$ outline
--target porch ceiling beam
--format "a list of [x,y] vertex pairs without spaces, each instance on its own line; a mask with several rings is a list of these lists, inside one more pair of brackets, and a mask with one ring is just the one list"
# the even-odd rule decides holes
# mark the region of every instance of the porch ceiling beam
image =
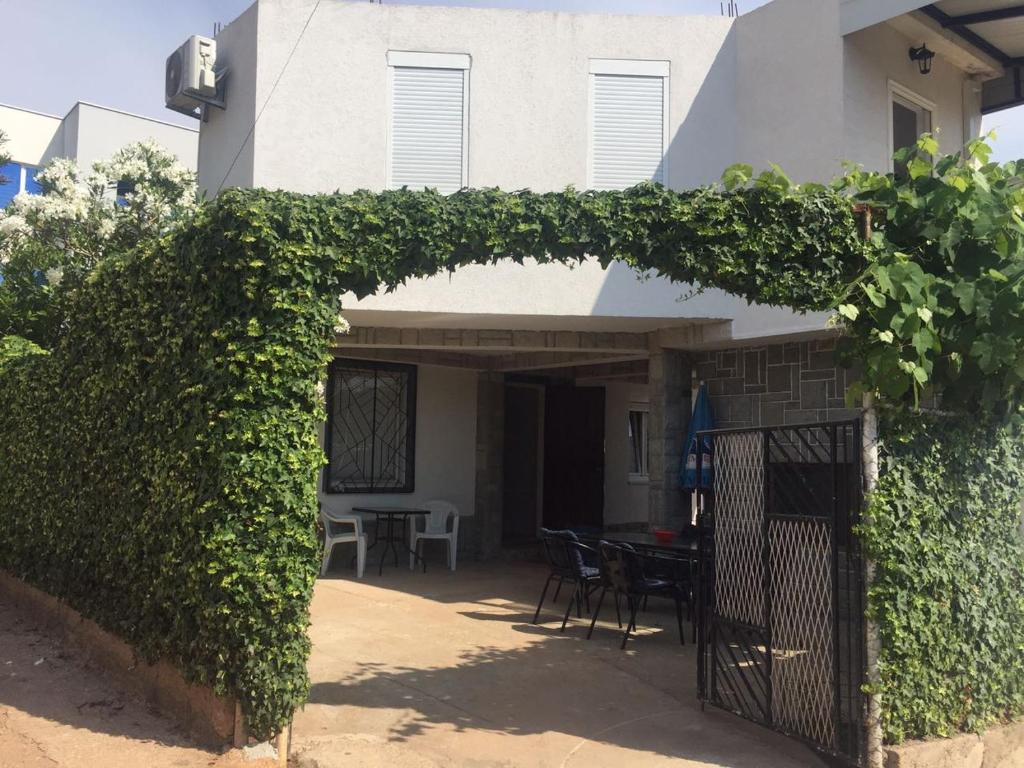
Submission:
[[1007,19],[1018,18],[1024,16],[1024,4],[1008,7],[952,16],[947,16],[942,23],[944,27],[963,26]]
[[595,332],[585,331],[539,331],[356,327],[348,334],[337,337],[336,347],[412,348],[458,352],[519,353],[557,351],[620,355],[646,353],[648,349],[648,333]]
[[591,354],[571,354],[542,352],[525,355],[513,355],[496,357],[490,370],[498,372],[513,372],[540,371],[573,368],[590,365],[600,365],[624,362],[642,361],[646,366],[647,350],[640,354],[631,354],[619,356],[596,358]]
[[672,349],[694,349],[722,343],[732,339],[732,321],[728,320],[687,327],[669,328],[664,328],[650,334],[650,340],[652,348]]
[[1012,60],[1006,53],[983,37],[967,27],[965,22],[954,20],[961,17],[954,17],[950,16],[934,5],[925,5],[919,11],[945,29],[959,37],[996,61],[1002,66],[1010,66]]
[[333,351],[337,357],[350,357],[356,359],[366,359],[418,365],[423,364],[445,367],[484,371],[491,369],[492,358],[478,355],[439,352],[414,349],[395,349],[357,348],[350,347],[346,348],[334,348]]
[[579,366],[574,369],[574,375],[577,381],[586,380],[608,380],[645,378],[648,373],[648,360],[624,361],[613,363]]

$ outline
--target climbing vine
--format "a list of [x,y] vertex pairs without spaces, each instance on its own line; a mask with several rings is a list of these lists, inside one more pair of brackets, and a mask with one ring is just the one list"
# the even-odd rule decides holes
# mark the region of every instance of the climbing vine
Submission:
[[[285,724],[307,695],[308,607],[317,567],[315,475],[324,458],[316,440],[324,409],[317,388],[338,321],[339,295],[393,288],[410,278],[502,259],[573,262],[592,256],[702,287],[720,288],[759,303],[816,311],[839,305],[851,340],[847,354],[865,361],[865,384],[898,405],[929,383],[983,393],[982,402],[1005,410],[1018,395],[1018,352],[986,345],[994,311],[1013,344],[1023,332],[1006,296],[1020,285],[1019,178],[1015,167],[967,166],[960,157],[937,161],[932,182],[915,165],[908,183],[853,171],[834,187],[792,185],[778,169],[756,176],[743,165],[728,170],[722,187],[680,192],[645,184],[625,191],[541,193],[468,190],[449,195],[405,190],[310,196],[260,190],[230,190],[197,210],[185,227],[104,257],[69,296],[61,334],[47,354],[27,344],[4,343],[0,359],[0,566],[54,593],[134,644],[147,658],[168,657],[191,679],[239,698],[254,733],[266,736]],[[860,237],[850,198],[887,210],[867,245]],[[965,302],[961,278],[975,286],[975,303]],[[959,226],[955,243],[940,228]]]
[[870,611],[879,625],[882,649],[879,665],[884,734],[889,742],[935,735],[948,736],[960,730],[978,731],[1024,712],[1024,538],[1021,534],[1021,504],[1024,499],[1024,424],[1018,415],[1005,419],[986,416],[889,411],[882,418],[881,476],[868,510],[872,524],[863,531],[865,548],[878,567],[869,594]]
[[1024,162],[988,163],[990,148],[984,140],[973,141],[963,153],[939,157],[936,140],[925,134],[915,147],[901,151],[898,158],[908,166],[907,179],[853,169],[835,185],[878,213],[870,244],[870,264],[851,285],[850,293],[838,309],[846,320],[845,359],[864,368],[863,387],[873,390],[891,402],[917,401],[925,387],[941,392],[944,407],[1009,412],[1021,403],[1024,388],[1024,210]]

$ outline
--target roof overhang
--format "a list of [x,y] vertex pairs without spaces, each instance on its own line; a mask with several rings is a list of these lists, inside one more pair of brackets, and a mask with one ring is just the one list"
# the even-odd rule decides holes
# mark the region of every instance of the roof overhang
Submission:
[[982,113],[989,113],[1024,104],[1024,0],[940,0],[930,3],[919,0],[842,0],[840,22],[842,35],[846,35],[880,23],[887,23],[913,40],[919,40],[940,55],[982,82]]
[[1024,3],[1020,0],[943,0],[921,7],[920,14],[941,26],[944,31],[952,32],[970,45],[982,51],[1000,65],[1002,71],[982,84],[982,113],[986,114],[1024,104],[1024,84],[1021,71],[1024,66]]

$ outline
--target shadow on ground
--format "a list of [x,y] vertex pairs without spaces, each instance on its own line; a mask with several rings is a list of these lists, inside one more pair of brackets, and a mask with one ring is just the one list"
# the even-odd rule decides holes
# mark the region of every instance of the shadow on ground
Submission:
[[350,747],[355,741],[405,749],[435,765],[697,765],[739,768],[824,765],[805,747],[720,711],[702,711],[696,696],[696,656],[687,623],[687,646],[680,647],[673,604],[653,602],[638,621],[639,634],[622,652],[613,606],[607,602],[592,641],[585,638],[589,620],[572,617],[564,635],[559,630],[567,596],[554,606],[546,605],[539,626],[530,623],[546,571],[533,565],[469,565],[455,574],[432,569],[426,575],[395,569],[363,580],[330,579],[319,582],[313,608],[310,703],[296,718],[295,737],[298,749],[323,747],[330,742]]

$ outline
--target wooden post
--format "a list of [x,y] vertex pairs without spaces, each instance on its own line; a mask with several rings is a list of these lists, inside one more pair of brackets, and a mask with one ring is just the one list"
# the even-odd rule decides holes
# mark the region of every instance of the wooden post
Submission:
[[[878,691],[880,680],[878,666],[880,650],[880,638],[877,624],[865,616],[865,663],[867,680],[873,691],[867,695],[865,711],[865,745],[866,767],[871,768],[883,768],[885,755],[882,740],[881,707],[881,695]],[[878,423],[873,394],[866,393],[863,400],[862,431],[862,461],[864,484],[864,498],[865,508],[877,486],[879,474]],[[874,580],[875,564],[866,554],[863,558],[863,577],[865,590],[869,589]],[[866,512],[862,521],[865,526],[871,526],[869,517]]]
[[277,745],[278,762],[279,768],[287,768],[288,764],[288,756],[290,744],[291,726],[290,724],[281,731],[277,738]]

